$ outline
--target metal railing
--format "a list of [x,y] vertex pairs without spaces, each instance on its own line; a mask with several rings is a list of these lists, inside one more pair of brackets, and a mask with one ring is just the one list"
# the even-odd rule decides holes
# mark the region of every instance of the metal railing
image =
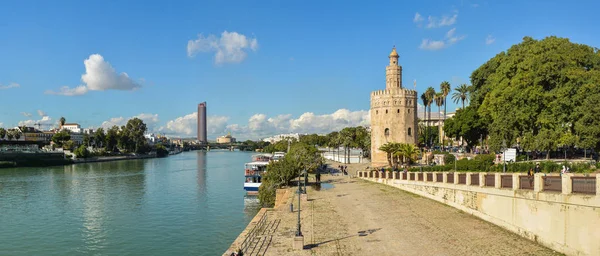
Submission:
[[511,188],[512,190],[513,184],[513,176],[511,175],[501,175],[501,188]]
[[596,188],[597,186],[596,181],[597,181],[596,177],[571,177],[572,179],[572,192],[575,193],[590,194],[595,195],[596,193]]
[[480,182],[479,181],[479,174],[471,174],[471,184],[469,185],[474,185],[479,186]]
[[549,191],[562,192],[562,178],[559,176],[544,176],[543,179],[543,191]]
[[525,175],[520,175],[519,178],[519,189],[532,190],[534,189],[534,178],[533,176]]
[[466,174],[458,174],[458,184],[466,184]]
[[265,211],[264,214],[254,227],[251,230],[245,238],[240,245],[241,248],[240,248],[243,252],[247,252],[247,250],[259,233],[263,230],[265,225],[268,221],[268,212]]

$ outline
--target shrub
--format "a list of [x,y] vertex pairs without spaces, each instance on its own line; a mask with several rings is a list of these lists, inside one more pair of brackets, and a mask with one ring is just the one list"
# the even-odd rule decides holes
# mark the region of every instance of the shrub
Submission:
[[81,145],[73,152],[77,158],[88,158],[90,155],[90,153],[84,145]]

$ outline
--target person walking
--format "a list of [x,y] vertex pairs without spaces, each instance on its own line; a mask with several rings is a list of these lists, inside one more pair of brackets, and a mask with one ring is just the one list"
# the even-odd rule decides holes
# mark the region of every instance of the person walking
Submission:
[[541,171],[540,163],[538,162],[537,162],[535,167],[534,169],[534,173],[540,173]]

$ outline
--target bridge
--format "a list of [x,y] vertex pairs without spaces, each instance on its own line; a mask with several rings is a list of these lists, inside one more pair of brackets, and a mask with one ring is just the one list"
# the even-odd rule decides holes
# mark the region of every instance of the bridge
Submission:
[[243,144],[244,143],[204,143],[206,144],[202,144],[198,145],[199,144],[188,145],[184,147],[184,151],[191,150],[204,150],[208,151],[216,149],[226,149],[230,151],[235,151],[233,150],[237,149],[241,151],[254,151],[254,148],[252,146]]

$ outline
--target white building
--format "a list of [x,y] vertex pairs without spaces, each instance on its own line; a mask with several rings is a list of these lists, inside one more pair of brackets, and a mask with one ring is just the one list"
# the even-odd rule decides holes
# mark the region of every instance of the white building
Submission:
[[158,139],[158,137],[153,133],[147,133],[149,134],[144,134],[144,136],[146,139],[148,143],[148,144],[153,145],[155,144]]
[[291,133],[289,134],[281,134],[266,138],[263,139],[264,142],[276,143],[282,140],[289,139],[294,139],[299,140],[300,136],[305,135],[307,134]]
[[68,130],[72,133],[81,133],[82,131],[81,126],[79,124],[75,123],[66,123],[60,128]]

